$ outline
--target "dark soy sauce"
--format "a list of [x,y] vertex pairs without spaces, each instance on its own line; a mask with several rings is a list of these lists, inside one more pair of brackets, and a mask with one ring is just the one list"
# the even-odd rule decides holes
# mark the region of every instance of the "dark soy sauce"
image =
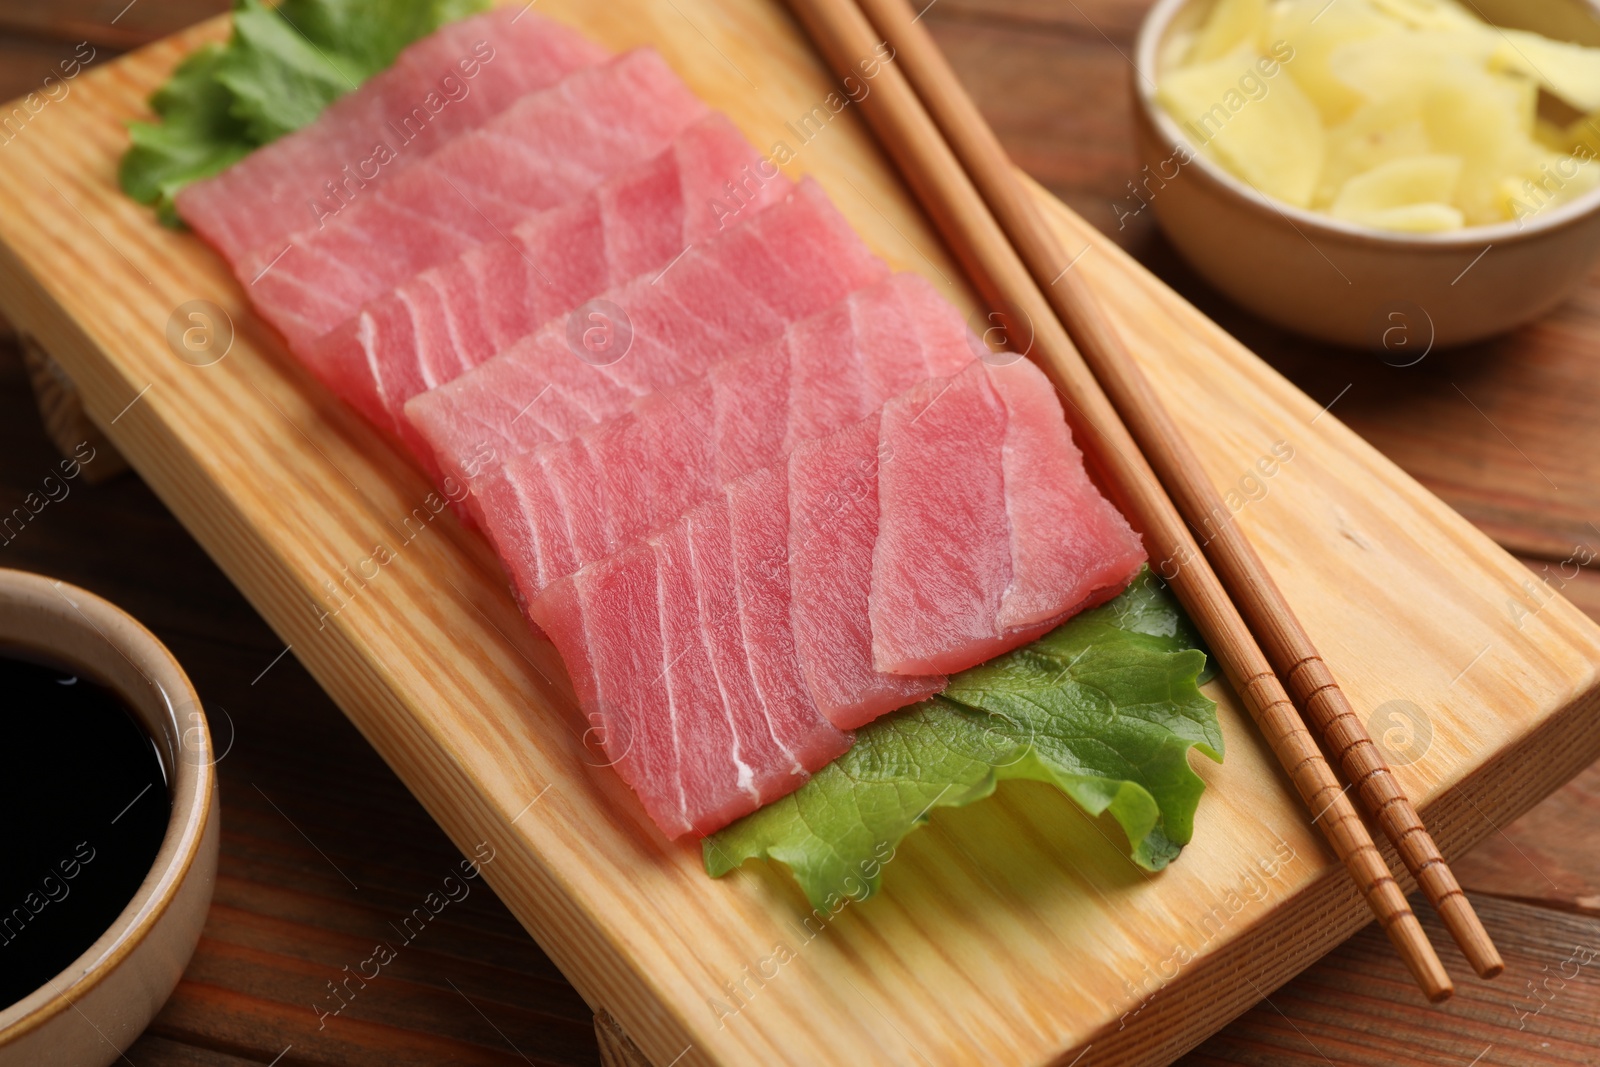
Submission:
[[149,873],[170,820],[166,770],[155,744],[117,693],[82,676],[21,659],[0,649],[0,865],[0,1007],[9,1006],[51,981],[109,928]]

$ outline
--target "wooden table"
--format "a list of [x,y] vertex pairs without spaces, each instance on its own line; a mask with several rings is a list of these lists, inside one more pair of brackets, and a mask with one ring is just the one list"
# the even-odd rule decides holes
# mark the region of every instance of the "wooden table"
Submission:
[[[599,1060],[589,1009],[486,888],[444,914],[338,1018],[321,1029],[311,1005],[431,890],[457,859],[452,846],[239,594],[135,476],[80,482],[0,550],[0,565],[44,572],[108,596],[146,621],[186,665],[210,710],[222,758],[223,848],[217,893],[202,942],[177,993],[127,1058],[134,1066],[267,1064],[588,1064]],[[1600,570],[1561,568],[1577,549],[1600,552],[1600,277],[1549,320],[1493,343],[1397,369],[1373,354],[1332,351],[1288,337],[1230,307],[1178,263],[1145,212],[1119,230],[1115,207],[1137,170],[1131,144],[1126,53],[1147,0],[939,0],[926,17],[1007,145],[1026,168],[1506,547],[1563,594],[1600,619]],[[1445,951],[1460,991],[1442,1010],[1410,1007],[1406,977],[1381,935],[1371,927],[1190,1054],[1184,1063],[1358,1064],[1592,1063],[1600,1040],[1600,764],[1455,865],[1509,964],[1496,983],[1474,982],[1452,948]],[[0,100],[26,92],[85,39],[102,59],[224,8],[217,0],[66,0],[47,6],[0,0]],[[0,512],[8,512],[50,472],[56,451],[40,425],[16,341],[0,340]]]

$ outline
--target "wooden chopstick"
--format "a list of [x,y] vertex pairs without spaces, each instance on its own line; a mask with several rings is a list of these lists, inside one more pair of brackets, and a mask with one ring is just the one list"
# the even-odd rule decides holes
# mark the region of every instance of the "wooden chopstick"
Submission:
[[1110,486],[1134,517],[1155,555],[1177,564],[1169,580],[1319,826],[1428,999],[1438,1002],[1453,993],[1452,983],[1362,821],[1243,620],[1185,526],[1174,505],[976,187],[895,61],[884,63],[873,52],[882,41],[854,0],[789,0],[791,6],[840,78],[859,79],[877,61],[872,90],[859,100],[863,113],[984,297],[1012,322],[1032,325],[1032,353],[1067,400],[1086,450],[1098,460]]
[[1359,794],[1369,815],[1379,823],[1477,974],[1488,979],[1502,972],[1504,963],[1437,846],[1308,635],[1193,452],[1079,274],[1063,270],[1070,261],[1020,181],[1006,153],[906,0],[859,0],[870,21],[897,52],[897,61],[1090,365],[1193,530],[1216,529],[1202,547],[1269,660]]

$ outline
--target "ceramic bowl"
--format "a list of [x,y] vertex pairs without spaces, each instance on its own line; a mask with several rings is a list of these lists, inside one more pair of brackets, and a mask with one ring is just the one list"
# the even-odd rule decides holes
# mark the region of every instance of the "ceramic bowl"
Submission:
[[172,815],[152,868],[122,912],[96,942],[44,987],[0,1011],[0,1067],[102,1067],[119,1060],[171,995],[197,944],[213,893],[219,841],[219,818],[211,743],[199,702],[187,678],[166,648],[134,619],[105,600],[76,587],[18,571],[0,569],[0,649],[76,671],[118,692],[157,744],[167,772]]
[[[1262,195],[1200,154],[1154,97],[1164,44],[1172,35],[1198,26],[1216,0],[1159,0],[1145,19],[1136,44],[1135,113],[1141,161],[1150,168],[1140,176],[1150,191],[1141,197],[1182,257],[1219,290],[1259,316],[1298,333],[1344,345],[1419,352],[1484,339],[1529,321],[1555,307],[1583,281],[1600,256],[1600,189],[1532,219],[1441,234],[1411,235],[1371,229],[1291,206]],[[1475,0],[1474,8],[1492,22],[1588,45],[1600,45],[1600,8],[1588,0]]]

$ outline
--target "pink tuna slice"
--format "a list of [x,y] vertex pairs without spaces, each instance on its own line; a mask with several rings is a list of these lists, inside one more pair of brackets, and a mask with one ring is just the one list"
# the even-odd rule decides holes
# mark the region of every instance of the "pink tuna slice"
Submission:
[[[1075,611],[1124,589],[1143,561],[1138,539],[1087,479],[1048,381],[1027,362],[999,368],[975,359],[955,375],[918,384],[875,413],[833,434],[799,444],[786,460],[729,482],[713,498],[644,540],[549,584],[529,605],[529,615],[550,634],[569,665],[583,708],[607,727],[607,747],[653,819],[669,836],[712,831],[789,790],[849,741],[847,729],[937,692],[945,677],[884,672],[880,648],[910,646],[919,664],[959,671],[1017,647]],[[1040,500],[1060,488],[1064,504]]]
[[873,550],[870,605],[873,664],[880,671],[911,675],[964,670],[1040,636],[1069,615],[1115,596],[1132,580],[1145,556],[1138,536],[1089,481],[1050,383],[1031,362],[1018,360],[1000,367],[976,360],[967,371],[942,383],[927,383],[884,406],[880,430],[879,533]]
[[[789,747],[799,753],[800,762],[812,772],[849,747],[850,735],[837,734],[811,697],[801,671],[791,624],[791,585],[786,564],[788,531],[787,481],[781,468],[770,468],[730,483],[714,502],[703,506],[700,512],[716,509],[725,498],[730,532],[729,548],[743,638],[742,653],[750,670],[761,705],[775,721],[802,723],[806,728]],[[841,736],[844,744],[837,753],[827,755]],[[714,560],[715,545],[702,555]]]
[[792,184],[763,160],[723,115],[713,113],[685,129],[665,151],[612,178],[579,199],[536,216],[507,233],[507,240],[479,244],[454,260],[428,270],[373,301],[304,350],[303,359],[335,392],[384,430],[409,444],[425,462],[432,457],[403,416],[403,404],[412,397],[453,379],[586,300],[646,272],[660,269],[689,245],[711,239],[724,225],[733,226],[786,195]]
[[[625,413],[637,397],[691,381],[719,362],[778,336],[790,325],[887,276],[887,267],[869,251],[815,183],[808,178],[787,197],[706,243],[695,245],[659,272],[643,275],[591,305],[583,321],[555,322],[451,382],[414,398],[406,404],[406,416],[431,447],[443,472],[475,487],[478,477],[493,476],[507,459]],[[612,346],[595,357],[584,344],[586,322],[591,330],[605,327]],[[619,338],[632,336],[625,349]]]
[[607,52],[564,27],[513,5],[449,24],[403,50],[393,65],[329,106],[313,124],[263,146],[213,178],[191,184],[177,195],[177,209],[184,220],[247,279],[239,264],[252,252],[270,259],[287,245],[289,238],[350,197],[366,195],[425,158],[458,135],[482,124],[526,94],[551,86],[575,70],[604,61]]
[[[879,413],[830,436],[801,444],[787,458],[789,528],[786,553],[791,589],[791,627],[799,661],[808,689],[820,710],[837,727],[850,730],[895,709],[929,697],[944,687],[946,679],[936,670],[917,676],[885,673],[874,666],[869,594],[872,586],[874,545],[879,535]],[[943,472],[926,472],[934,483],[943,479]]]
[[339,324],[370,301],[429,268],[452,260],[479,243],[504,240],[506,232],[535,214],[572,200],[628,166],[661,153],[681,131],[708,111],[654,51],[641,49],[575,72],[551,88],[529,94],[475,130],[455,138],[423,162],[351,201],[337,216],[292,235],[285,252],[246,256],[235,268],[259,311],[297,350]]
[[1124,590],[1147,557],[1140,538],[1087,476],[1082,453],[1075,446],[1053,387],[1032,363],[992,367],[988,376],[1007,407],[1008,423],[1003,455],[1012,554],[1012,579],[1003,596],[997,626],[1003,631],[1049,629],[1081,611],[1112,598]]
[[[814,771],[844,752],[853,739],[833,728],[817,711],[798,684],[792,662],[745,635],[746,619],[763,626],[763,606],[746,603],[757,586],[740,573],[727,501],[719,498],[689,515],[661,535],[553,585],[534,605],[534,615],[564,655],[584,712],[605,727],[606,749],[619,773],[637,793],[651,819],[670,837],[709,833],[801,786]],[[769,653],[758,667],[757,652]]]
[[487,529],[525,597],[533,598],[544,585],[647,536],[713,496],[721,486],[746,473],[775,463],[799,442],[827,434],[860,419],[920,380],[955,374],[971,361],[974,343],[959,314],[921,275],[898,274],[790,327],[781,338],[715,367],[695,382],[644,397],[626,415],[507,461],[504,477],[481,480]]

